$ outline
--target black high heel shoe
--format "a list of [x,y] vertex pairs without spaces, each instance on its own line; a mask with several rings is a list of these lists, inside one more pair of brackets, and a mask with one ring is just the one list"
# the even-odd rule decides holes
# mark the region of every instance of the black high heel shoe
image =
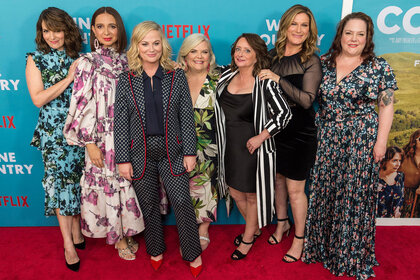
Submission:
[[[232,253],[231,258],[233,260],[240,260],[245,258],[249,252],[249,250],[247,254],[245,254],[241,252],[237,249]],[[252,245],[254,244],[256,240],[254,236],[254,238],[253,241],[249,242],[244,242],[246,241],[241,240],[241,244],[242,243],[246,245]]]
[[[300,258],[302,254],[302,251],[301,254],[299,258],[297,258],[289,254],[285,254],[285,255],[282,260],[287,263],[292,263],[297,262]],[[298,239],[304,239],[304,236],[299,236],[295,235],[294,237]],[[293,260],[291,261],[287,261],[289,260],[285,259],[287,257],[291,259]]]
[[80,258],[79,261],[73,264],[69,264],[66,259],[65,253],[65,249],[64,252],[65,261],[67,268],[68,268],[73,271],[77,272],[79,270],[80,266]]
[[[235,237],[234,242],[233,242],[235,246],[239,246],[242,241],[243,235],[243,233]],[[254,243],[256,239],[262,235],[262,231],[260,230],[259,234],[254,234]]]
[[[282,238],[285,233],[287,237],[289,236],[291,228],[291,222],[289,218],[289,217],[282,219],[278,219],[277,217],[277,221],[282,222],[288,221],[289,227],[286,231],[283,231],[282,236],[281,234]],[[267,242],[271,245],[276,245],[280,243],[281,241],[279,242],[275,237],[273,233],[270,237],[274,242],[275,243],[270,242],[270,239],[267,240]]]
[[77,249],[84,250],[86,247],[86,243],[84,239],[83,242],[75,244],[74,245],[75,248]]

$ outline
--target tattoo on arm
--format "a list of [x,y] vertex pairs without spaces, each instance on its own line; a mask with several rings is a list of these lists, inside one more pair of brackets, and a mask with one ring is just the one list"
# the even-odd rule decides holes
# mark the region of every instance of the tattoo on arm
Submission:
[[378,105],[382,101],[385,106],[386,106],[390,105],[393,101],[394,91],[391,89],[387,89],[381,92],[380,92],[378,100]]

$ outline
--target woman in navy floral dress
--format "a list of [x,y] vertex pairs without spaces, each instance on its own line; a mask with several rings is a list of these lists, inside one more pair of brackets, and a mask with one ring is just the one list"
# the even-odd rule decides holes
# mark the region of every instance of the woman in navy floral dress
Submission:
[[387,217],[400,218],[403,204],[404,178],[404,173],[398,171],[404,156],[403,157],[403,152],[398,146],[392,146],[387,148],[384,160],[382,160],[379,175],[378,193],[377,210],[377,217]]
[[[358,279],[365,279],[375,276],[373,266],[378,264],[375,257],[375,213],[376,209],[379,161],[384,158],[387,140],[393,117],[393,92],[398,88],[391,68],[385,60],[374,55],[373,50],[373,24],[371,18],[365,14],[360,12],[350,14],[343,18],[338,27],[336,36],[328,53],[321,58],[323,74],[319,95],[319,110],[316,117],[316,123],[318,127],[318,149],[315,162],[310,179],[310,196],[304,250],[302,260],[307,263],[320,262],[335,275],[341,275],[345,273]],[[376,103],[379,108],[379,113],[374,112]]]
[[78,270],[80,261],[75,250],[75,246],[80,249],[84,248],[84,241],[80,229],[80,178],[82,173],[84,153],[81,148],[67,145],[63,135],[63,129],[70,103],[71,93],[71,85],[73,81],[76,64],[72,62],[77,58],[82,46],[82,40],[78,29],[73,20],[65,11],[55,8],[48,8],[41,13],[36,26],[37,35],[36,37],[37,51],[27,54],[26,77],[28,88],[34,105],[40,108],[38,121],[31,144],[41,150],[43,159],[45,172],[42,182],[45,192],[45,216],[57,215],[64,242],[64,251],[67,266],[73,270]]

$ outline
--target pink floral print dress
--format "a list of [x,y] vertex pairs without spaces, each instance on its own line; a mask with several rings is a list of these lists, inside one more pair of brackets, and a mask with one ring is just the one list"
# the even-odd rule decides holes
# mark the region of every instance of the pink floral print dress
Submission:
[[81,181],[81,214],[82,232],[86,237],[101,238],[106,238],[106,244],[114,244],[126,236],[132,236],[144,230],[144,223],[135,192],[130,182],[119,175],[115,162],[114,135],[114,104],[116,88],[119,74],[127,70],[127,59],[125,54],[120,54],[109,48],[99,48],[94,52],[83,55],[79,62],[76,72],[71,103],[64,130],[64,134],[69,144],[83,146],[89,143],[95,143],[104,154],[104,168],[99,168],[92,163],[86,149],[85,156],[85,167]]

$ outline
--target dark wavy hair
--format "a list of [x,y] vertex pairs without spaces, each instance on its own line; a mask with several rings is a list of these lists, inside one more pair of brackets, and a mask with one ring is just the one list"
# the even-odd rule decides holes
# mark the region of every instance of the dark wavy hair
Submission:
[[82,38],[79,30],[76,24],[73,20],[68,13],[63,10],[54,7],[50,7],[42,11],[37,22],[36,27],[36,36],[35,41],[38,50],[46,54],[50,53],[51,49],[43,37],[42,23],[44,23],[49,31],[57,32],[64,31],[64,48],[67,55],[72,58],[77,58],[79,55],[79,53],[82,49]]
[[416,150],[417,146],[415,145],[420,145],[420,144],[417,144],[417,140],[420,136],[420,129],[418,129],[411,135],[409,141],[403,148],[405,157],[409,158],[410,159],[415,163],[414,156],[415,158]]
[[401,162],[403,161],[404,157],[403,151],[397,146],[391,146],[387,148],[386,151],[385,155],[381,162],[381,169],[385,171],[386,169],[386,165],[395,155],[396,154],[400,154],[401,156]]
[[[98,9],[94,12],[94,13],[91,20],[91,31],[94,24],[95,26],[96,17],[102,14],[109,14],[113,16],[116,22],[118,33],[117,45],[116,50],[119,54],[120,53],[124,52],[127,46],[127,37],[124,25],[122,19],[120,15],[114,8],[110,7],[102,7]],[[90,37],[90,45],[91,51],[95,51],[94,42],[96,38],[96,37],[93,31],[92,30]]]
[[313,15],[311,11],[308,7],[298,4],[289,8],[282,16],[280,20],[280,25],[279,29],[277,33],[277,39],[275,43],[275,46],[277,54],[274,60],[280,60],[284,55],[287,42],[287,31],[291,25],[296,15],[303,13],[309,17],[309,32],[308,36],[302,45],[302,48],[299,54],[302,62],[303,63],[310,59],[315,52],[319,50],[317,47],[317,26]]
[[329,56],[326,60],[328,67],[335,67],[335,61],[337,57],[342,51],[341,40],[345,26],[350,20],[354,19],[358,19],[362,20],[366,23],[367,29],[366,40],[366,44],[362,52],[361,56],[363,59],[363,63],[368,63],[366,62],[372,61],[375,56],[374,49],[373,37],[374,33],[374,26],[372,20],[369,16],[362,12],[356,12],[349,14],[342,19],[339,23],[337,29],[335,37],[331,46],[326,55]]
[[233,44],[231,50],[231,67],[232,71],[236,71],[238,68],[236,64],[235,65],[234,55],[237,43],[241,38],[245,38],[250,46],[254,50],[256,54],[256,58],[257,62],[255,63],[254,68],[252,73],[255,78],[262,69],[267,69],[271,66],[269,57],[267,47],[264,40],[258,35],[253,33],[244,33],[239,36]]

